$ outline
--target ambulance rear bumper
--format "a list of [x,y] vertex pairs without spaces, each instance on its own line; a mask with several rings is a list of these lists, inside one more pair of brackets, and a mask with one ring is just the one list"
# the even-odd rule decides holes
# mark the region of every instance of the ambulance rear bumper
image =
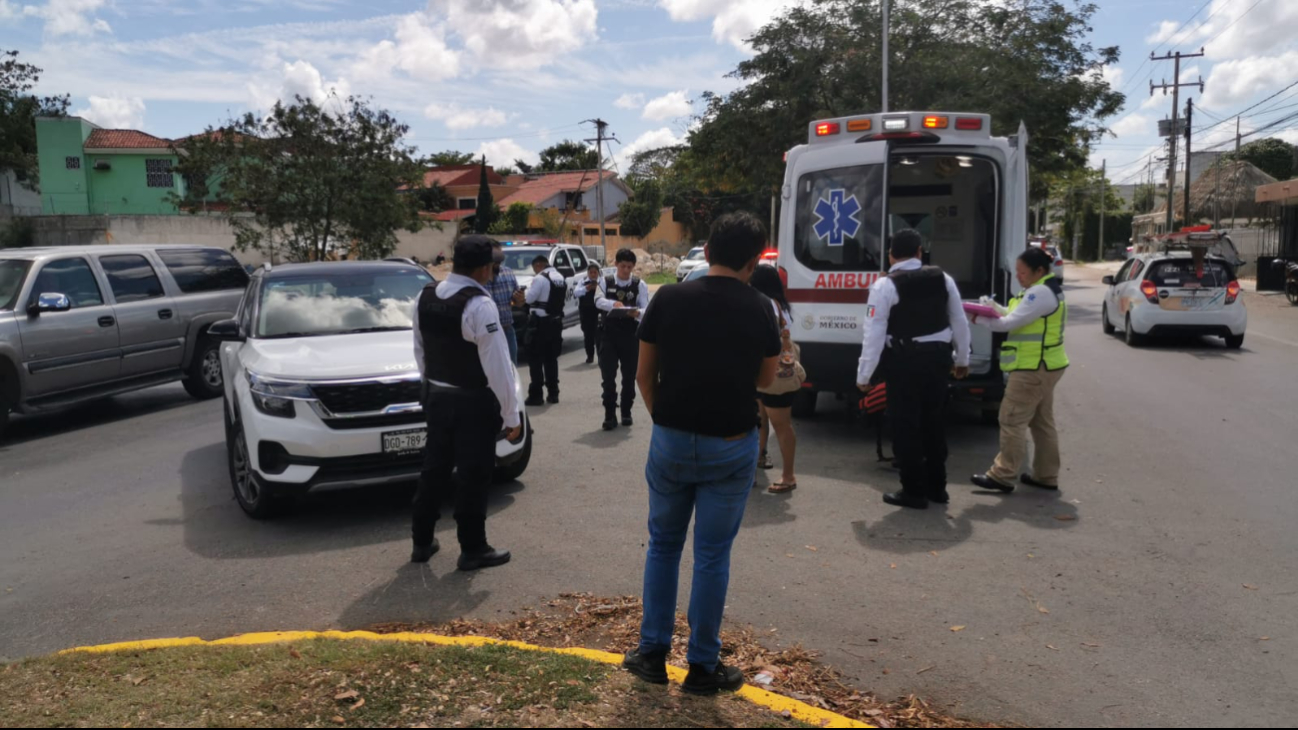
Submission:
[[[861,349],[859,345],[800,342],[801,361],[808,374],[805,390],[850,395],[858,393],[856,379]],[[993,366],[990,372],[984,375],[973,375],[962,381],[950,380],[948,387],[953,401],[998,405],[1004,396],[1005,389],[1004,378],[998,367]]]

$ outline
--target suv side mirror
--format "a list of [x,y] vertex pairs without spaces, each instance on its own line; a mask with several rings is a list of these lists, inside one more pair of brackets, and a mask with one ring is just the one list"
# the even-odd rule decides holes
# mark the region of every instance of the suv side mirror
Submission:
[[240,330],[238,323],[233,319],[227,319],[215,323],[210,326],[207,331],[208,336],[223,342],[246,342],[246,336]]
[[35,304],[29,307],[28,311],[29,315],[35,316],[45,312],[66,312],[71,310],[72,306],[70,298],[66,295],[61,293],[40,293]]
[[1102,283],[1106,285],[1112,286],[1116,284],[1115,277],[1112,275],[1103,276]]

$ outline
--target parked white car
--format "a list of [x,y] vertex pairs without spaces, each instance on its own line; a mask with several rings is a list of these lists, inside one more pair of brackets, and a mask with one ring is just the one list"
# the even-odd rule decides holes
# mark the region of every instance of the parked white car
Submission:
[[701,266],[707,266],[707,262],[705,258],[705,249],[702,247],[695,247],[690,250],[682,259],[676,270],[676,277],[678,282],[684,281],[692,271]]
[[[422,267],[396,262],[292,264],[254,273],[235,319],[215,323],[208,332],[223,341],[221,360],[225,376],[225,424],[229,471],[236,499],[247,515],[260,519],[276,516],[309,490],[327,486],[367,486],[415,480],[421,470],[426,436],[421,379],[414,353],[411,313],[422,290],[433,279]],[[497,443],[497,482],[519,478],[531,460],[532,436],[527,414],[522,412],[523,432],[515,443],[502,432]]]
[[1226,259],[1214,256],[1205,257],[1201,270],[1188,252],[1140,253],[1127,261],[1116,275],[1103,277],[1108,287],[1102,309],[1103,330],[1107,335],[1122,331],[1128,344],[1134,347],[1143,344],[1149,337],[1206,335],[1223,337],[1228,348],[1239,349],[1243,345],[1248,317],[1233,266]]

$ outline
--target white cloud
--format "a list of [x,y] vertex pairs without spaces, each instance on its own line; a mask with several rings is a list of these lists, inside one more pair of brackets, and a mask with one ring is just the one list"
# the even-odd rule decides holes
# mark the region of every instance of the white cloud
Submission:
[[266,110],[278,101],[291,102],[299,95],[320,105],[334,93],[342,100],[351,94],[350,84],[344,77],[331,82],[326,82],[321,73],[313,64],[300,59],[292,63],[281,64],[279,82],[263,82],[255,81],[248,84],[248,92],[254,107]]
[[19,17],[21,8],[15,4],[13,4],[8,0],[0,0],[0,21],[9,20]]
[[1181,24],[1175,21],[1167,20],[1160,23],[1155,31],[1146,37],[1146,42],[1155,46],[1161,45],[1171,39],[1181,26]]
[[1291,144],[1298,145],[1298,129],[1290,129],[1272,135]]
[[553,62],[564,54],[578,50],[596,37],[598,12],[594,0],[429,0],[429,9],[434,15],[445,18],[448,26],[481,65],[494,68],[527,69]]
[[645,104],[645,95],[641,93],[632,94],[627,92],[614,101],[614,107],[621,109],[630,110],[641,109]]
[[72,115],[82,117],[102,127],[109,129],[141,129],[144,123],[145,105],[143,99],[136,97],[128,98],[89,96],[89,107],[74,111]]
[[655,121],[660,121],[688,115],[692,109],[687,90],[675,91],[649,101],[644,107],[643,118]]
[[1102,78],[1108,82],[1111,87],[1115,89],[1121,88],[1123,79],[1125,75],[1125,71],[1121,68],[1113,65],[1109,65],[1102,68]]
[[719,42],[727,42],[746,53],[752,51],[746,41],[757,30],[768,23],[782,11],[796,3],[789,0],[659,0],[659,6],[667,11],[672,20],[679,22],[692,22],[702,20],[709,17],[713,18],[713,38]]
[[1291,80],[1291,69],[1298,64],[1298,51],[1290,51],[1278,56],[1256,56],[1217,63],[1206,82],[1205,93],[1201,101],[1204,106],[1215,109],[1227,108],[1249,100],[1256,94],[1278,87]]
[[464,108],[455,103],[443,104],[434,102],[425,108],[424,114],[427,118],[442,121],[448,129],[457,131],[466,129],[503,126],[508,120],[506,114],[493,108],[483,109],[476,109]]
[[385,78],[395,69],[400,69],[412,77],[424,81],[438,81],[455,77],[461,72],[460,52],[450,49],[446,40],[446,25],[437,22],[429,13],[414,13],[403,17],[399,20],[395,34],[395,41],[385,40],[365,51],[354,66],[355,75],[363,79]]
[[617,164],[624,174],[628,169],[631,161],[635,155],[641,152],[684,144],[687,139],[683,136],[678,137],[668,126],[658,129],[645,132],[628,145],[622,147],[616,155]]
[[1210,59],[1227,59],[1247,55],[1260,55],[1272,52],[1290,43],[1293,38],[1292,30],[1298,23],[1298,4],[1288,0],[1266,0],[1254,3],[1240,2],[1236,0],[1213,0],[1212,4],[1201,15],[1206,21],[1177,32],[1181,22],[1171,20],[1163,21],[1147,41],[1155,46],[1172,45],[1189,48],[1196,48],[1203,44]]
[[[68,35],[89,36],[99,33],[111,33],[112,29],[107,22],[102,19],[94,17],[95,12],[108,4],[106,0],[50,0],[43,6],[28,5],[23,8],[24,15],[44,18],[46,34],[53,37]],[[16,10],[6,4],[0,11],[9,8],[9,12],[16,14]]]
[[1170,97],[1159,93],[1155,93],[1144,100],[1140,105],[1140,109],[1145,111],[1167,107],[1169,110],[1171,102]]
[[1110,129],[1117,138],[1147,136],[1157,133],[1156,121],[1154,117],[1138,113],[1132,113],[1112,125]]
[[481,144],[476,153],[479,160],[484,154],[489,165],[498,167],[513,166],[514,160],[518,159],[532,165],[539,164],[539,153],[524,148],[511,139],[501,139]]

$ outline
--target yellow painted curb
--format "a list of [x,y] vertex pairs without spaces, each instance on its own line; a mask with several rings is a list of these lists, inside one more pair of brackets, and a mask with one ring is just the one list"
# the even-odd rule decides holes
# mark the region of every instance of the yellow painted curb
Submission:
[[[337,631],[314,632],[308,631],[252,633],[210,641],[194,637],[169,639],[160,639],[73,648],[59,654],[120,652],[195,646],[255,646],[318,639],[375,641],[469,647],[502,646],[522,650],[574,656],[609,665],[620,666],[623,657],[617,654],[580,648],[557,649],[482,637],[449,637],[431,634],[409,633],[380,634],[362,631],[345,632]],[[804,722],[826,728],[869,728],[873,726],[773,693],[747,685],[737,694],[742,698],[778,713],[789,712],[792,717]],[[687,671],[668,665],[669,678],[679,683],[684,680]]]

